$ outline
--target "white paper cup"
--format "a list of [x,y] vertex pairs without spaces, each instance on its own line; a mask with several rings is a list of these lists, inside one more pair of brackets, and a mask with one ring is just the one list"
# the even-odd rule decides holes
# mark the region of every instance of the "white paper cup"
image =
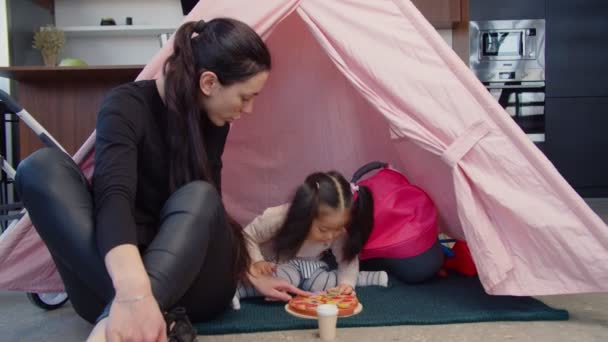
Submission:
[[319,333],[321,340],[326,341],[331,341],[335,340],[336,336],[338,309],[335,304],[322,304],[317,307],[317,315],[318,319]]

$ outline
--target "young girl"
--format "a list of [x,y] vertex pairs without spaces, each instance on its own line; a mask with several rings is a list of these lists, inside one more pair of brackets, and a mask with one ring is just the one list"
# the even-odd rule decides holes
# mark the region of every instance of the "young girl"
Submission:
[[[359,272],[359,264],[358,255],[369,236],[373,225],[373,202],[369,189],[363,186],[355,188],[338,172],[333,171],[325,173],[315,173],[308,176],[303,184],[298,187],[291,203],[267,209],[263,214],[252,221],[245,229],[245,235],[248,241],[248,250],[252,261],[251,271],[252,275],[273,275],[287,280],[293,285],[312,292],[322,291],[333,288],[344,294],[351,294],[355,286],[379,285],[387,287],[388,277],[386,272]],[[252,286],[240,285],[232,305],[236,308],[240,307],[238,299],[258,295]],[[331,270],[324,257],[328,251],[333,252],[337,265],[337,270]]]

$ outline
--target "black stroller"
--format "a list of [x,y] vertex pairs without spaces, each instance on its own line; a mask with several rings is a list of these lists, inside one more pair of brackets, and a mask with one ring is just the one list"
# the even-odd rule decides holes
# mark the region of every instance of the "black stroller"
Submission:
[[[0,234],[13,228],[24,215],[26,211],[21,202],[11,202],[11,197],[9,185],[13,183],[15,178],[15,170],[0,152],[0,162],[2,170],[1,181],[2,187],[0,209]],[[20,118],[37,135],[46,146],[58,148],[65,152],[65,150],[33,117],[5,92],[0,89],[0,114],[3,114],[3,124],[17,122]],[[64,292],[52,293],[27,293],[28,299],[35,305],[46,310],[53,310],[59,308],[68,301],[68,295]],[[5,147],[7,141],[4,128],[2,131],[2,147]],[[2,154],[8,150],[4,148]]]

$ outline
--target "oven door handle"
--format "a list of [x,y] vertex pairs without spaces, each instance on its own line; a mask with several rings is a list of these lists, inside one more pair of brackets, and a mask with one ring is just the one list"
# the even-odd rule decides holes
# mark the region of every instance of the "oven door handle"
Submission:
[[536,84],[531,84],[511,85],[483,85],[488,89],[537,89],[544,88],[546,84],[542,83],[534,83]]

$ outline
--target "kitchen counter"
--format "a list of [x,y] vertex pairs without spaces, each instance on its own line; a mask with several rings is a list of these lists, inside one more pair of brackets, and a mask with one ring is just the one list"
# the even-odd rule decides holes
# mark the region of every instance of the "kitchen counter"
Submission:
[[144,65],[116,65],[114,66],[94,66],[72,67],[56,67],[32,66],[0,67],[0,77],[8,78],[16,81],[27,82],[47,81],[51,80],[60,81],[68,80],[72,81],[101,80],[114,80],[118,78],[134,79],[143,69]]

